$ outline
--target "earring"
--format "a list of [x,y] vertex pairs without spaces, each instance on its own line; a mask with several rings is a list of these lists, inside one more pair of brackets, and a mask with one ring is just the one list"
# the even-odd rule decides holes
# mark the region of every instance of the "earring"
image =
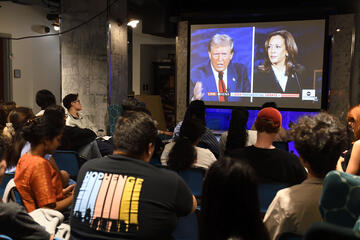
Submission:
[[285,56],[288,57],[288,53],[286,53]]

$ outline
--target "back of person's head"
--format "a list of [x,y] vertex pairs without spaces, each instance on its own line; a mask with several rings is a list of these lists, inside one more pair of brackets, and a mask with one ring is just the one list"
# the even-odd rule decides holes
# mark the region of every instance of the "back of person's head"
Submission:
[[21,131],[25,123],[31,119],[35,117],[31,109],[29,108],[23,107],[19,107],[11,111],[8,117],[8,121],[12,125],[7,127],[10,129],[8,130],[11,135],[11,150],[7,160],[8,160],[7,164],[8,168],[15,167],[17,164],[18,160],[20,157],[21,151],[24,146],[26,142],[21,133]]
[[232,110],[231,118],[229,126],[227,139],[226,144],[225,154],[229,154],[232,150],[239,148],[245,147],[248,138],[247,127],[247,123],[249,114],[247,109],[242,107],[237,107]]
[[237,237],[248,240],[269,239],[267,232],[260,216],[257,183],[258,181],[254,171],[245,159],[233,159],[227,157],[212,164],[208,171],[204,181],[203,190],[201,212],[201,220],[202,224],[200,233],[201,239],[227,240],[231,237]]
[[151,116],[152,115],[151,113],[146,107],[144,103],[139,101],[135,98],[130,97],[128,98],[123,100],[122,103],[123,113],[127,112],[125,111],[130,111],[143,112]]
[[261,107],[261,109],[268,107],[272,107],[273,108],[278,109],[277,106],[278,105],[274,102],[265,102]]
[[54,94],[48,90],[44,89],[40,90],[36,93],[36,104],[43,110],[52,105],[54,105],[56,104],[56,100]]
[[7,119],[10,112],[16,108],[16,103],[12,101],[8,102],[6,102],[1,105],[1,107],[5,114],[6,119]]
[[277,133],[279,130],[281,126],[282,120],[282,116],[280,112],[276,109],[272,107],[266,107],[259,111],[255,123],[255,129],[259,132],[273,133]]
[[121,116],[117,120],[113,137],[114,149],[115,150],[123,152],[127,155],[133,157],[140,157],[148,151],[149,144],[152,143],[154,146],[157,134],[157,129],[154,120],[147,114],[143,112],[127,111]]
[[78,98],[78,94],[74,94],[73,93],[66,95],[63,99],[63,104],[66,109],[69,110],[71,106],[71,103],[77,100]]
[[33,111],[29,108],[25,107],[19,107],[14,109],[9,113],[8,118],[8,122],[11,123],[15,131],[16,131],[20,130],[24,123],[28,120],[34,117]]
[[3,105],[3,106],[5,110],[10,112],[12,110],[16,108],[16,103],[13,101],[6,101],[8,102],[4,102]]
[[295,143],[295,147],[304,161],[305,161],[309,164],[314,175],[317,177],[323,178],[329,171],[334,170],[340,155],[344,149],[346,142],[346,131],[344,125],[335,117],[327,113],[320,113],[314,116],[304,116],[298,119],[297,123],[292,126],[291,131]]
[[195,150],[194,144],[195,146],[205,131],[204,125],[198,120],[185,120],[182,124],[180,130],[180,134],[175,143],[169,154],[167,165],[169,166],[169,168],[177,171],[181,171],[190,168],[195,161],[197,157],[196,148]]
[[185,115],[184,120],[190,120],[195,119],[200,120],[205,126],[205,105],[203,101],[201,100],[195,100],[191,102],[186,111]]
[[52,105],[45,109],[44,113],[44,117],[55,127],[64,127],[65,123],[65,111],[63,107],[58,105]]
[[40,116],[42,117],[37,117],[29,120],[25,123],[21,131],[21,133],[23,137],[26,141],[30,142],[32,147],[36,146],[42,143],[46,140],[52,140],[56,137],[60,136],[61,135],[63,131],[64,125],[60,125],[56,124],[46,117],[44,116]]
[[349,110],[347,114],[347,121],[351,127],[354,133],[354,141],[356,141],[360,139],[360,105],[356,105]]

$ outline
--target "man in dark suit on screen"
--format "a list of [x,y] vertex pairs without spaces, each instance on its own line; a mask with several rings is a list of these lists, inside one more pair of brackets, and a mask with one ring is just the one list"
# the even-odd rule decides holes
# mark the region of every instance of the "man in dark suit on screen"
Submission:
[[203,65],[195,69],[191,73],[191,78],[192,100],[198,100],[220,102],[228,102],[243,101],[243,97],[230,96],[230,93],[250,92],[250,85],[246,68],[243,64],[230,62],[234,53],[233,40],[231,37],[225,34],[216,34],[211,39],[208,45],[208,53],[210,61]]

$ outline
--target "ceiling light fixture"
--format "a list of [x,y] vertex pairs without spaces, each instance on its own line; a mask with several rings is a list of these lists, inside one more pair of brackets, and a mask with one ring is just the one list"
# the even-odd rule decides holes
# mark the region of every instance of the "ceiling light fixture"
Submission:
[[55,22],[55,23],[52,24],[53,27],[55,31],[60,31],[60,20],[58,17]]
[[139,22],[139,20],[137,19],[131,19],[127,24],[127,26],[131,26],[132,28],[136,28],[136,27]]

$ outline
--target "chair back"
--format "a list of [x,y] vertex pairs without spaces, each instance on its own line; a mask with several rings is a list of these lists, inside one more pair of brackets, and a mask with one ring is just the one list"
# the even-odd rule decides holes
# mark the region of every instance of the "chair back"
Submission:
[[109,125],[110,136],[111,135],[113,135],[117,119],[122,113],[123,111],[122,105],[112,104],[111,103],[108,107]]
[[66,170],[72,178],[76,179],[79,169],[77,152],[73,151],[70,151],[56,150],[54,154],[52,155],[56,163],[60,170]]
[[203,168],[198,167],[194,167],[184,171],[180,171],[179,174],[187,184],[195,197],[199,197],[202,195],[202,191],[203,181],[205,174],[206,170]]
[[6,187],[9,181],[14,178],[14,173],[10,173],[12,174],[5,174],[0,186],[0,196],[3,197],[5,190]]
[[0,236],[0,240],[12,240],[12,238],[8,236],[1,234]]
[[319,222],[312,225],[311,225],[309,229],[305,232],[304,240],[317,240],[321,239],[334,240],[359,240],[360,238],[357,234],[356,232],[351,229],[346,227],[342,227],[334,224],[323,222]]
[[195,212],[183,217],[179,218],[176,228],[172,234],[175,240],[197,240],[198,238],[198,221],[196,213]]
[[258,190],[259,202],[260,212],[263,214],[265,214],[269,206],[273,200],[279,190],[280,190],[287,187],[286,185],[282,184],[259,184],[258,186]]
[[6,186],[3,197],[3,202],[16,202],[21,205],[24,206],[24,204],[23,202],[20,194],[16,188],[15,181],[14,183],[14,178],[13,178],[9,180],[7,185]]
[[360,177],[342,172],[336,171],[332,171],[327,174],[324,180],[322,192],[319,205],[320,212],[324,221],[330,223],[340,226],[353,228],[360,215],[360,196],[359,192],[360,184]]

